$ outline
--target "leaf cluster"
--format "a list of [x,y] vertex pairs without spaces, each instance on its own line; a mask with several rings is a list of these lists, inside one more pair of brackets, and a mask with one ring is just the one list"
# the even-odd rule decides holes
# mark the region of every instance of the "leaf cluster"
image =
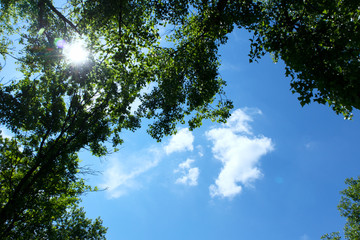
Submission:
[[[355,240],[360,238],[360,176],[358,179],[348,178],[345,182],[349,187],[341,192],[342,196],[338,206],[339,212],[340,210],[340,215],[346,218],[346,223],[344,229],[344,235],[345,239],[351,240]],[[322,237],[322,239],[335,240],[340,240],[341,238],[339,231],[335,233],[327,234]]]

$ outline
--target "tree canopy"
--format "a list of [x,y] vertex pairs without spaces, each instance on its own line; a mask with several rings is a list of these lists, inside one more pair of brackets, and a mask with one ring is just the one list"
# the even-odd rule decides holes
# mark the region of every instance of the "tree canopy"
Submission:
[[275,0],[273,1],[264,1],[264,14],[260,21],[249,28],[254,31],[254,37],[251,43],[252,47],[251,56],[255,58],[266,52],[273,54],[275,60],[282,59],[286,65],[286,75],[291,76],[291,89],[300,95],[298,98],[303,106],[313,101],[331,106],[337,114],[342,114],[347,118],[351,118],[353,109],[360,109],[359,75],[360,71],[360,44],[359,40],[360,16],[360,5],[358,0],[318,0],[295,1]]
[[[0,230],[2,237],[16,238],[20,236],[32,238],[55,236],[61,238],[103,238],[106,230],[98,219],[93,222],[87,219],[78,205],[80,193],[93,190],[85,184],[79,174],[78,150],[86,148],[96,156],[103,156],[122,143],[121,132],[125,130],[136,131],[141,125],[141,119],[146,118],[151,120],[148,130],[149,134],[159,141],[166,135],[175,134],[177,124],[187,123],[191,130],[199,126],[204,118],[222,122],[226,121],[233,103],[224,96],[223,87],[226,83],[219,75],[219,47],[226,43],[228,34],[236,27],[247,29],[252,32],[250,59],[258,59],[267,52],[273,54],[275,60],[281,58],[286,64],[286,74],[292,76],[291,89],[299,94],[301,105],[314,101],[332,106],[335,111],[350,118],[353,108],[360,109],[359,67],[360,45],[358,33],[360,14],[359,4],[356,0],[290,1],[283,0],[253,1],[142,0],[69,0],[59,9],[60,2],[48,0],[1,0],[0,53],[4,59],[11,57],[16,58],[22,78],[0,83],[0,122],[15,135],[10,139],[0,138],[1,193]],[[86,62],[76,63],[67,59],[66,49],[76,42],[80,42],[88,52]],[[137,100],[141,106],[135,108]]]

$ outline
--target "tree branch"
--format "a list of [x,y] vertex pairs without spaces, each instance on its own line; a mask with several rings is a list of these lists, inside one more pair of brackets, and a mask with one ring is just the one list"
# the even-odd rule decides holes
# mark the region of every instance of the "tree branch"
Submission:
[[46,3],[53,12],[62,20],[66,23],[70,25],[70,27],[74,30],[80,35],[81,35],[81,33],[73,23],[69,20],[60,12],[55,8],[49,0],[46,0]]

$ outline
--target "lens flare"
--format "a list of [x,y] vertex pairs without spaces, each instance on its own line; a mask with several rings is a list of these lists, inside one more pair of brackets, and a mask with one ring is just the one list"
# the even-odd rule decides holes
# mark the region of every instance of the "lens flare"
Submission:
[[54,42],[55,42],[55,45],[59,48],[63,49],[65,47],[66,43],[66,41],[64,39],[60,38],[56,38]]

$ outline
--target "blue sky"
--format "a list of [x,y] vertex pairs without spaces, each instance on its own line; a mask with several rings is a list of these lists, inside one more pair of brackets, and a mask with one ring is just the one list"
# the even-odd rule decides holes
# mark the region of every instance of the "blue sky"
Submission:
[[82,151],[80,156],[84,164],[102,172],[96,176],[85,176],[90,183],[108,190],[85,195],[83,203],[89,217],[101,216],[108,229],[108,239],[194,239],[299,240],[319,239],[325,233],[342,230],[345,220],[340,217],[336,207],[340,198],[339,191],[345,188],[344,180],[348,177],[357,177],[360,169],[358,141],[360,130],[359,112],[355,112],[354,120],[348,121],[337,115],[327,106],[312,104],[302,108],[295,95],[290,92],[289,79],[284,78],[284,66],[281,62],[274,64],[269,56],[265,56],[259,63],[248,64],[249,33],[237,30],[230,35],[229,43],[221,48],[221,61],[220,74],[228,83],[226,89],[227,97],[235,102],[233,113],[227,125],[206,121],[201,128],[191,132],[184,126],[179,126],[179,133],[158,143],[147,135],[144,129],[124,135],[125,142],[118,152],[99,160]]
[[[179,126],[179,134],[166,138],[159,144],[147,135],[145,127],[134,133],[126,131],[123,136],[125,142],[118,152],[101,159],[93,157],[86,151],[81,152],[82,163],[101,173],[95,176],[84,176],[90,184],[108,190],[85,194],[83,204],[89,217],[94,218],[100,216],[108,228],[108,239],[144,240],[153,239],[176,239],[277,240],[308,240],[319,239],[322,234],[342,230],[345,220],[340,217],[336,207],[340,199],[339,191],[345,188],[344,178],[359,176],[360,166],[359,157],[360,113],[356,111],[351,122],[336,114],[328,107],[316,104],[301,107],[295,95],[291,94],[289,80],[284,77],[284,66],[281,62],[274,64],[268,55],[257,63],[249,64],[248,59],[250,34],[237,30],[230,35],[229,42],[221,48],[221,61],[220,74],[227,82],[226,93],[228,98],[234,101],[234,112],[226,125],[205,121],[202,127],[191,132],[184,126]],[[13,74],[11,61],[0,75],[8,77]]]

